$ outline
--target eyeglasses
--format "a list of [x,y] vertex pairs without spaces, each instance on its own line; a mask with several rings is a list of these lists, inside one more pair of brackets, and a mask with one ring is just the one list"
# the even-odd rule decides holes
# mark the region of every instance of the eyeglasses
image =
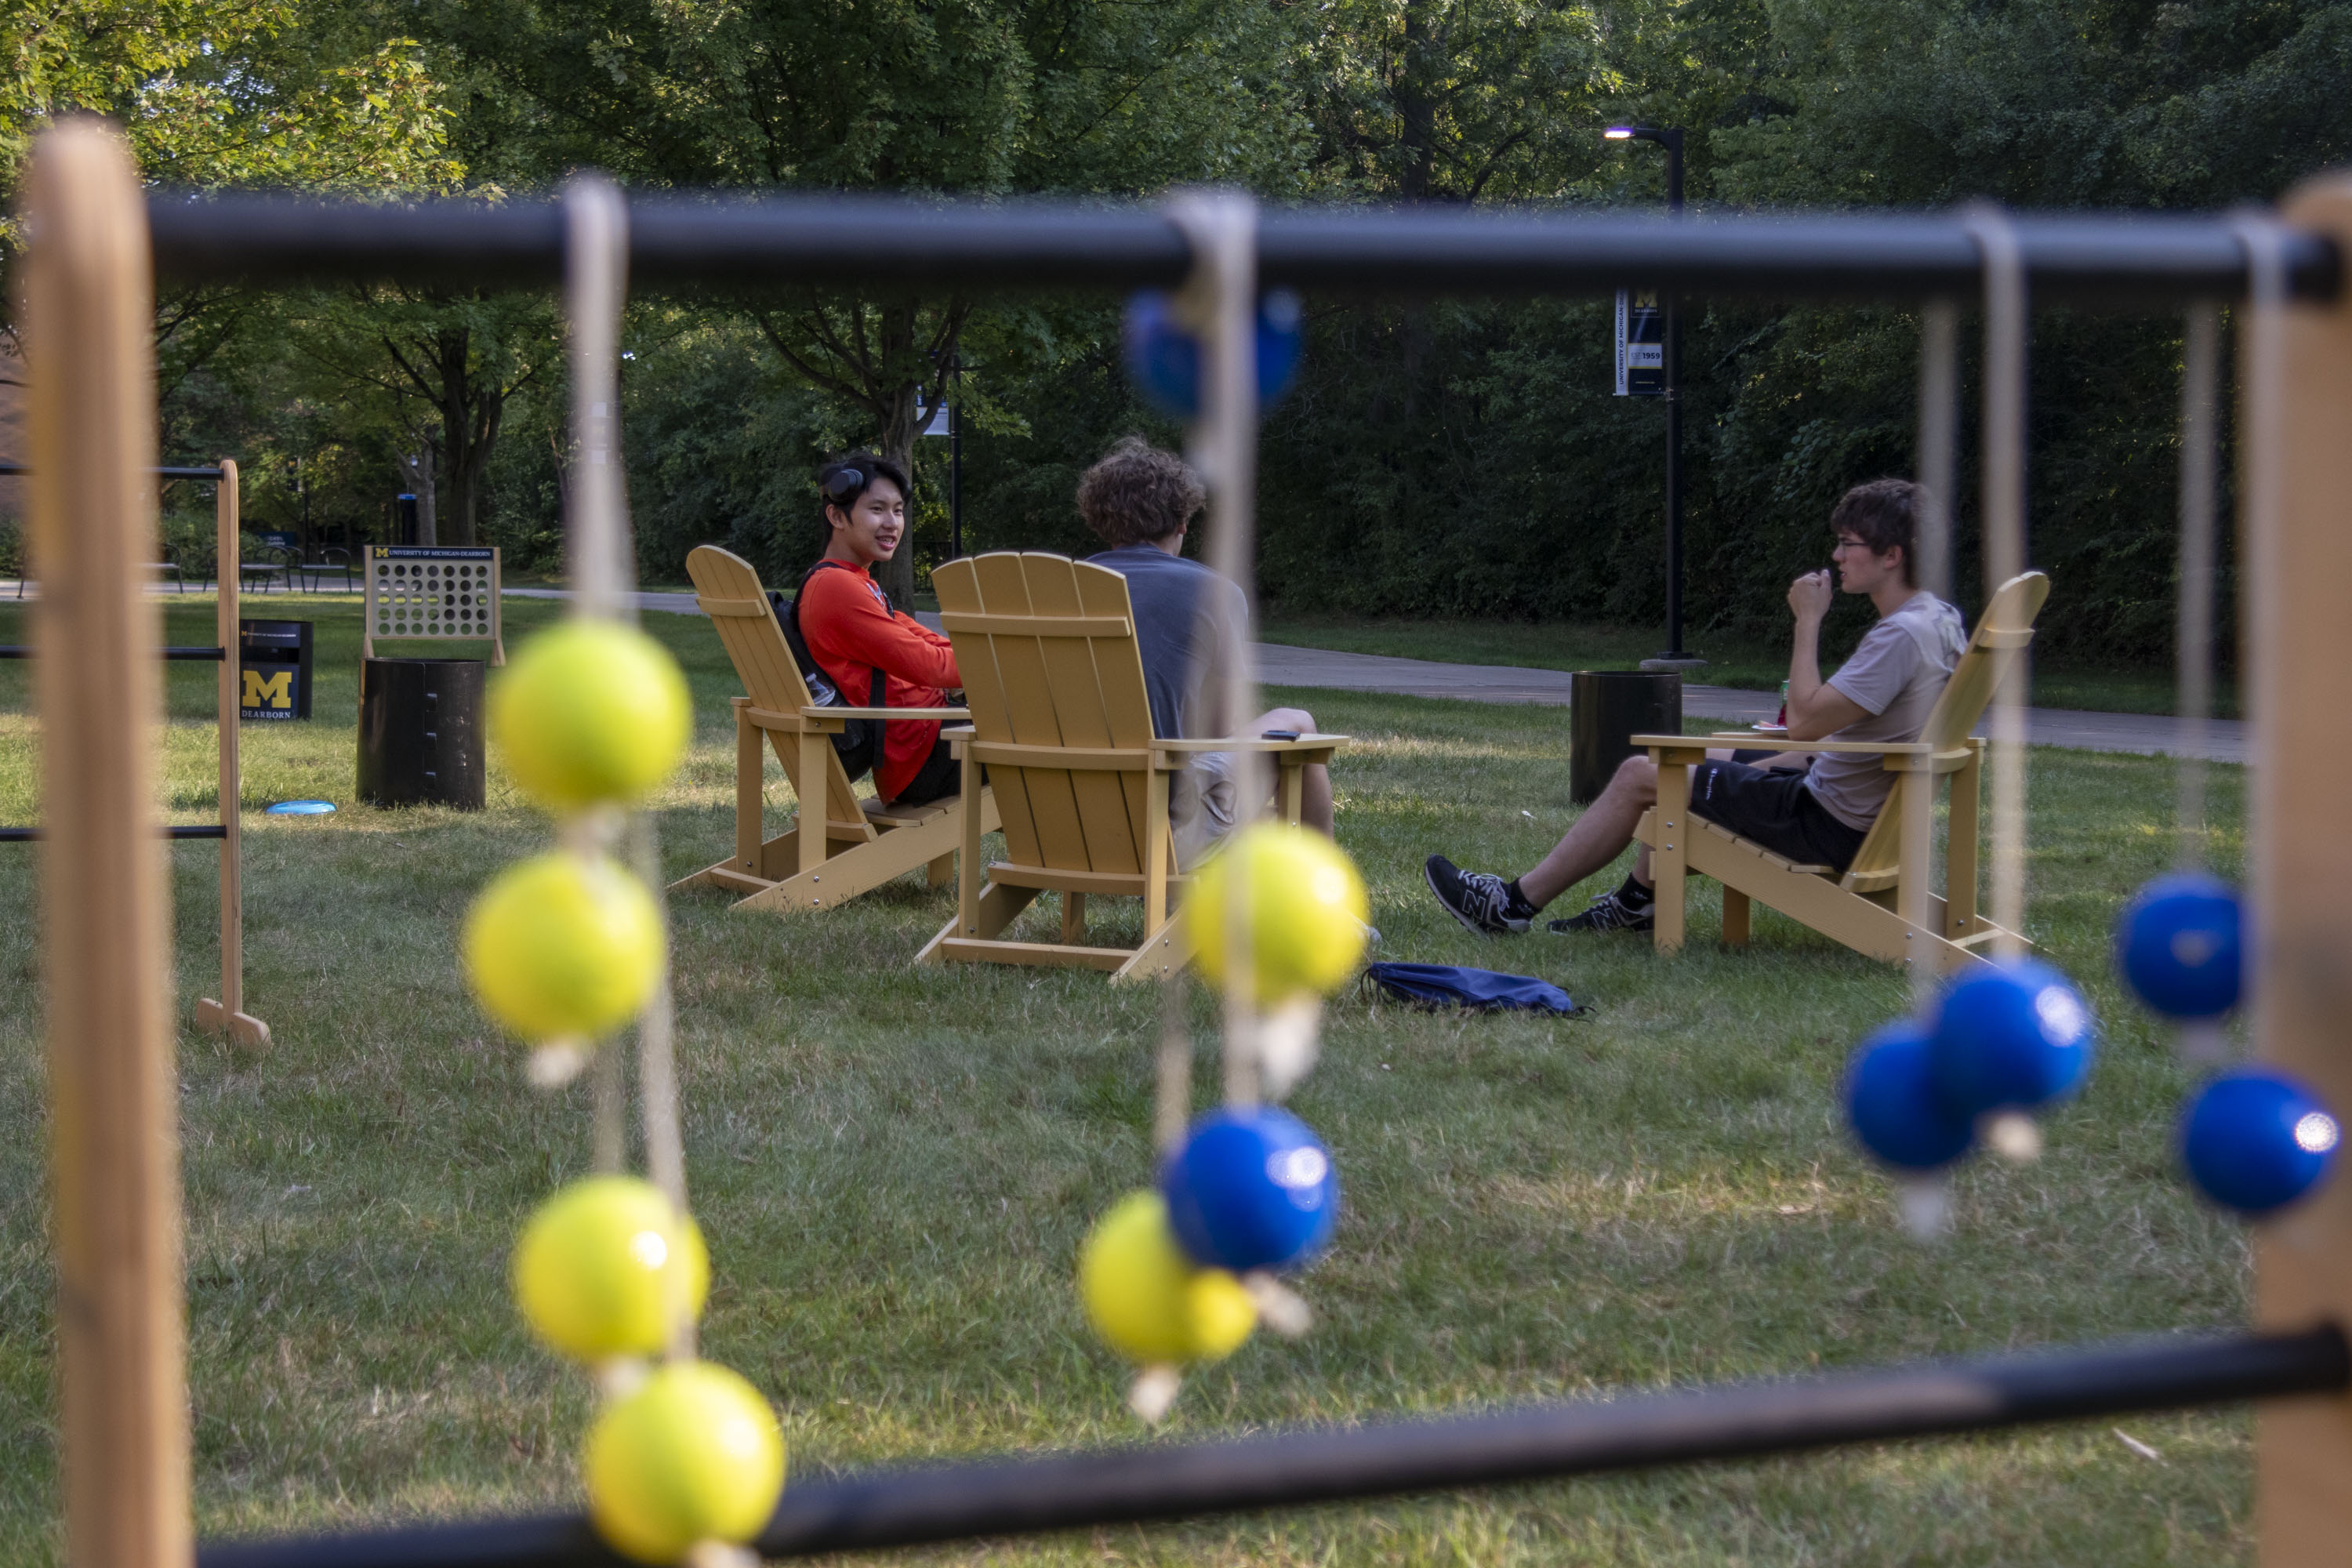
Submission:
[[1857,538],[1839,537],[1833,545],[1832,551],[1833,554],[1851,549],[1859,549],[1870,552],[1870,547],[1865,541]]
[[824,479],[822,488],[828,502],[836,505],[845,504],[856,497],[867,482],[867,476],[859,469],[852,468],[838,470]]

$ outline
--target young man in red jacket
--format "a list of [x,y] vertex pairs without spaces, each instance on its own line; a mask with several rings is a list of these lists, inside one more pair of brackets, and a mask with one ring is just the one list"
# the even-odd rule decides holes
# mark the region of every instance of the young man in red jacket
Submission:
[[[950,694],[962,686],[950,642],[893,606],[869,574],[873,563],[890,559],[905,537],[907,479],[896,464],[860,450],[827,464],[819,475],[829,539],[823,557],[804,582],[798,601],[799,627],[813,658],[853,705],[863,706],[877,667],[884,672],[886,707],[914,709],[950,706]],[[894,720],[885,725],[883,755],[873,770],[878,795],[891,805],[920,805],[958,792],[960,765],[940,736],[940,721]]]

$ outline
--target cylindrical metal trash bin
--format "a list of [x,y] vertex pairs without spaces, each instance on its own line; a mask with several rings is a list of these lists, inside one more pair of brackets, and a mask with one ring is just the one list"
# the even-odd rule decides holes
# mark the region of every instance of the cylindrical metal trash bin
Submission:
[[357,795],[364,802],[382,806],[437,803],[463,809],[481,809],[485,803],[485,666],[479,659],[370,658],[362,660],[360,700]]
[[1680,733],[1682,729],[1682,679],[1678,673],[1575,671],[1571,682],[1570,793],[1572,804],[1588,805],[1599,796],[1624,758],[1637,753],[1629,738],[1637,733]]

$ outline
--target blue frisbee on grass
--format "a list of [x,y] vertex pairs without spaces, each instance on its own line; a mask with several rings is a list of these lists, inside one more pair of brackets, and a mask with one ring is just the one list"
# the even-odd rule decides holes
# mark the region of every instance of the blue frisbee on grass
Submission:
[[316,799],[300,799],[273,803],[264,808],[264,815],[302,816],[331,815],[338,809],[331,802]]

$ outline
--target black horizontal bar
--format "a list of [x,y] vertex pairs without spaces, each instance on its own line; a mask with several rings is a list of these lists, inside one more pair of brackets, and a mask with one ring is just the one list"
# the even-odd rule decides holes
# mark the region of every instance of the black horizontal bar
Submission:
[[[2063,1351],[1521,1407],[1491,1414],[1302,1429],[1233,1440],[1158,1445],[895,1468],[791,1485],[756,1546],[773,1558],[1024,1534],[1714,1460],[2169,1408],[2342,1391],[2352,1382],[2352,1352],[2333,1325],[2300,1333],[2129,1342]],[[199,1549],[196,1568],[598,1568],[619,1562],[575,1514],[263,1542],[215,1543]]]
[[[1683,220],[1596,212],[1417,208],[1272,209],[1262,214],[1259,266],[1267,283],[1380,294],[1596,294],[1639,284],[1706,294],[1820,299],[1917,299],[1975,294],[1982,282],[1979,250],[1962,219],[1948,214],[1731,216]],[[810,284],[1001,289],[1171,285],[1185,274],[1191,252],[1162,213],[1144,205],[982,202],[880,196],[661,197],[630,201],[630,273],[636,287],[749,289]],[[152,197],[150,216],[158,270],[184,281],[279,284],[352,279],[546,286],[561,274],[563,226],[554,203],[369,205],[250,195]],[[2245,247],[2227,219],[2213,216],[2020,215],[2014,222],[2036,299],[2097,305],[2150,305],[2244,296],[2248,275]],[[2284,245],[2292,290],[2305,299],[2333,300],[2343,271],[2334,244],[2319,235],[2290,233]]]
[[[199,646],[167,646],[159,650],[161,657],[171,661],[225,661],[226,651],[219,647]],[[0,645],[0,660],[14,659],[28,659],[36,657],[34,648],[28,645]]]
[[[226,827],[221,825],[194,825],[191,826],[166,826],[163,836],[172,840],[185,840],[225,839],[227,836]],[[37,842],[45,836],[45,830],[37,827],[0,827],[0,843]]]
[[[217,480],[224,478],[224,471],[218,468],[178,467],[160,467],[146,471],[166,479],[200,479]],[[29,466],[13,463],[0,463],[0,477],[27,476],[33,471]]]

